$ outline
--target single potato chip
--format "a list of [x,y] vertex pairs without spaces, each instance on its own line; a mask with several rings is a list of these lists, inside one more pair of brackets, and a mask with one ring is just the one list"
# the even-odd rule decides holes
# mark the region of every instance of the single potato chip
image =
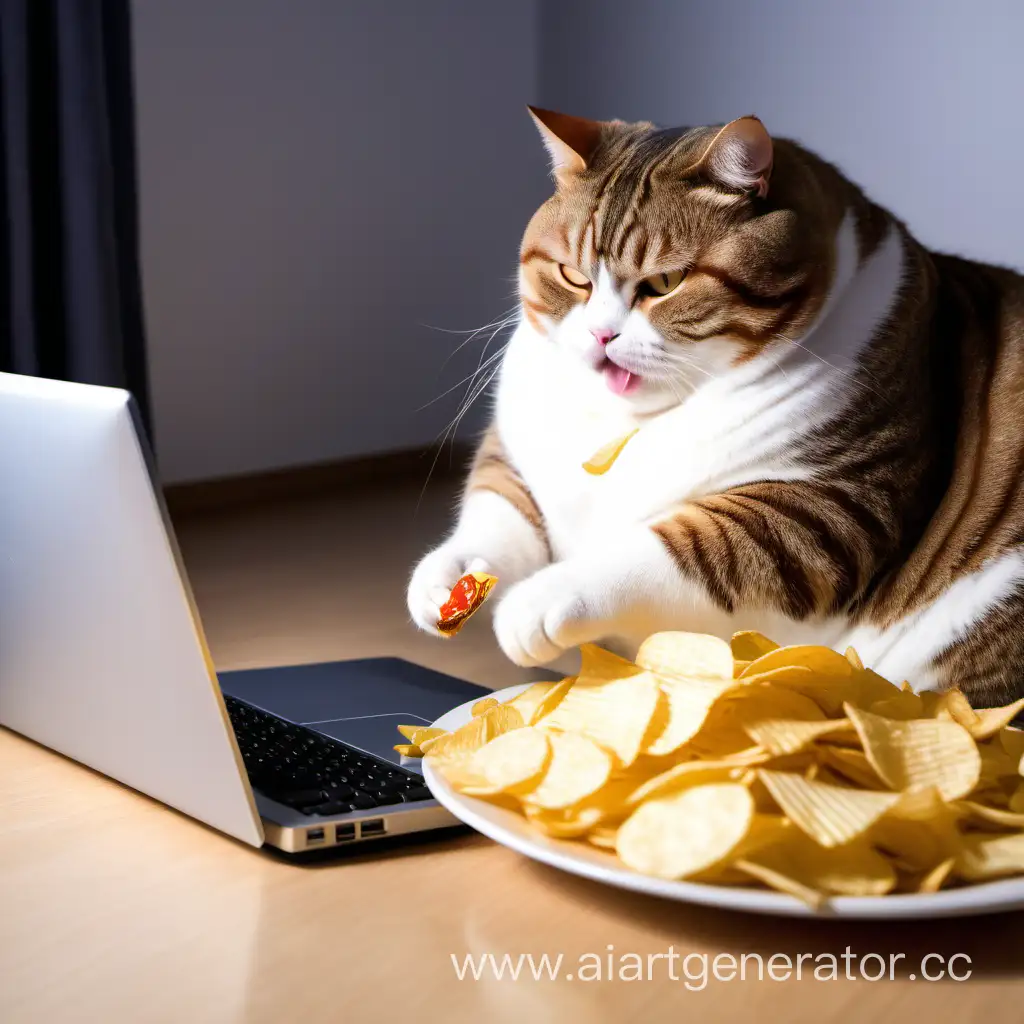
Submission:
[[902,792],[897,804],[872,826],[867,837],[876,847],[886,852],[897,865],[912,873],[929,872],[947,858],[958,856],[962,849],[962,836],[958,828],[959,814],[948,805],[936,788],[932,787]]
[[924,716],[924,703],[920,695],[910,690],[905,691],[898,691],[883,699],[872,702],[867,709],[874,714],[896,720],[904,721]]
[[455,789],[468,795],[483,797],[495,797],[500,795],[501,790],[479,771],[476,765],[474,756],[478,751],[473,751],[439,761],[438,769],[448,783]]
[[803,667],[808,669],[818,676],[837,679],[852,678],[855,669],[844,656],[828,647],[807,645],[794,646],[778,647],[755,660],[744,672],[743,678],[759,675],[781,668]]
[[419,758],[423,756],[421,749],[415,744],[397,744],[392,747],[397,752],[404,757]]
[[920,695],[926,717],[941,718],[952,720],[972,732],[979,722],[978,716],[962,692],[956,689],[939,692],[935,691],[925,691]]
[[559,810],[552,810],[538,807],[534,805],[524,804],[524,812],[531,823],[553,838],[566,839],[573,839],[588,835],[602,820],[602,810],[598,807],[577,806]]
[[586,836],[599,829],[614,833],[623,819],[631,812],[625,801],[630,792],[637,787],[637,779],[630,771],[610,778],[606,784],[582,801],[562,809],[550,810],[524,803],[524,811],[529,819],[548,834],[558,838],[576,838]]
[[865,666],[856,650],[851,646],[846,648],[845,655],[844,655],[852,667],[857,671],[863,671]]
[[616,842],[616,838],[618,829],[617,826],[604,826],[599,824],[591,829],[587,834],[586,838],[590,843],[603,849],[614,851]]
[[601,747],[586,737],[570,733],[553,732],[547,736],[552,750],[547,770],[539,784],[523,798],[525,802],[539,808],[554,810],[564,809],[580,802],[604,786],[612,774],[613,766],[611,755]]
[[584,470],[592,475],[602,475],[610,469],[619,456],[626,445],[638,431],[638,428],[606,444],[599,449],[588,459],[583,464]]
[[755,631],[740,631],[733,635],[730,642],[731,653],[735,661],[752,661],[779,648],[779,645],[762,634]]
[[998,731],[998,741],[1003,750],[1015,761],[1019,762],[1024,755],[1024,730],[1014,727],[1008,726]]
[[779,648],[752,662],[741,675],[741,679],[761,678],[778,686],[786,686],[815,700],[826,714],[831,716],[839,713],[844,703],[850,702],[862,707],[897,693],[899,689],[870,669],[857,669],[848,658],[827,647],[800,645]]
[[1013,812],[1018,813],[1024,813],[1024,780],[1017,785],[1013,793],[1010,797],[1008,803],[1008,809]]
[[770,683],[748,681],[745,685],[735,686],[728,695],[727,702],[730,709],[734,712],[737,722],[746,728],[757,722],[769,719],[785,719],[810,722],[824,720],[826,716],[814,700],[787,687],[775,686]]
[[[772,877],[789,879],[823,896],[880,896],[891,891],[896,883],[895,871],[885,858],[864,841],[856,841],[833,848],[822,848],[803,833],[794,831],[786,840],[750,855],[744,860],[772,873]],[[771,884],[766,873],[761,880]],[[790,894],[799,896],[797,892],[790,890]]]
[[1024,812],[1019,812],[992,807],[976,801],[963,801],[953,806],[955,810],[962,809],[976,820],[1007,829],[1024,829]]
[[737,681],[745,683],[769,685],[790,690],[813,701],[826,716],[841,716],[843,703],[849,700],[860,701],[860,688],[853,675],[846,677],[831,677],[818,674],[806,665],[779,666],[764,672],[750,672],[759,663],[755,661],[740,673]]
[[529,791],[538,785],[546,771],[551,754],[551,746],[546,733],[534,727],[526,727],[509,731],[496,737],[473,754],[473,768],[499,792],[513,793],[518,795]]
[[636,657],[636,665],[660,675],[733,680],[733,658],[729,644],[717,637],[707,635],[676,632],[665,632],[651,635],[641,646]]
[[967,727],[974,738],[979,741],[987,739],[1005,729],[1014,718],[1024,710],[1024,697],[1004,707],[978,709],[975,713],[975,722]]
[[1018,766],[1011,755],[1007,753],[1001,744],[990,741],[982,741],[977,743],[977,747],[981,761],[980,785],[990,785],[1005,782],[1015,781],[1018,777]]
[[977,834],[964,837],[964,847],[956,861],[956,874],[969,881],[981,881],[1024,872],[1024,832],[1009,835],[996,836]]
[[675,796],[644,803],[619,827],[616,839],[616,850],[623,863],[637,871],[667,879],[686,878],[724,861],[747,834],[754,816],[754,802],[747,788],[739,784],[719,783],[688,789]]
[[409,742],[418,746],[431,739],[435,739],[446,734],[444,730],[426,726],[404,725],[400,725],[396,728]]
[[590,685],[579,682],[573,686],[555,709],[537,723],[541,729],[585,736],[614,754],[620,766],[627,767],[635,761],[641,750],[650,724],[663,698],[656,678],[649,672],[630,678]]
[[450,637],[458,633],[468,620],[482,605],[498,580],[495,576],[480,572],[473,572],[465,575],[458,580],[452,589],[449,598],[440,608],[440,617],[436,625],[438,631],[442,636]]
[[980,780],[981,759],[970,733],[956,722],[938,719],[924,719],[898,722],[860,710],[847,703],[845,709],[861,740],[865,754],[880,777],[895,791],[934,786],[946,800],[956,800],[970,793]]
[[731,680],[702,678],[662,677],[659,681],[661,690],[666,697],[664,723],[661,729],[656,730],[646,747],[645,753],[656,756],[665,756],[673,753],[694,737],[703,726],[713,706],[719,699],[732,690],[735,684]]
[[[685,789],[716,782],[739,781],[748,769],[749,761],[744,763],[731,759],[714,760],[695,760],[682,762],[647,780],[630,794],[627,801],[628,805],[638,805],[649,800],[666,798]],[[769,755],[759,751],[759,759],[767,762]]]
[[510,708],[516,708],[526,725],[536,725],[538,720],[548,714],[569,691],[576,678],[571,676],[555,682],[534,683],[508,701]]
[[924,875],[918,884],[917,889],[918,893],[934,893],[939,891],[950,877],[956,865],[956,857],[951,857],[941,862]]
[[861,749],[852,749],[825,742],[815,747],[815,752],[825,766],[861,788],[870,789],[884,789],[886,786]]
[[713,706],[705,723],[688,748],[710,757],[729,756],[751,746],[750,728],[757,723],[769,719],[787,719],[809,721],[824,719],[824,714],[815,702],[792,690],[763,683],[741,681]]
[[637,665],[595,644],[584,644],[580,646],[581,666],[577,681],[582,684],[593,684],[616,681],[629,677],[642,674],[644,670]]
[[857,789],[818,781],[809,781],[798,774],[758,768],[757,775],[787,818],[823,847],[840,846],[863,834],[887,811],[894,807],[900,798],[899,794]]
[[523,728],[525,724],[519,711],[510,705],[499,704],[472,718],[469,722],[452,732],[435,739],[425,754],[433,760],[444,758],[456,758],[479,749],[496,737],[513,729]]
[[872,828],[867,838],[896,867],[913,874],[927,873],[960,848],[959,833],[945,831],[927,822],[918,822],[883,816]]
[[741,858],[735,861],[734,867],[744,874],[768,887],[793,897],[815,910],[819,910],[826,903],[826,894],[793,878],[780,870],[747,858]]
[[753,741],[748,729],[757,722],[780,718],[809,721],[825,717],[814,701],[792,690],[763,683],[740,680],[732,685],[713,706],[705,722],[683,749],[683,753],[708,758],[720,758],[731,757],[751,747]]
[[440,736],[433,737],[422,740],[420,744],[418,744],[424,756],[431,749],[434,744],[449,734],[443,731]]
[[847,719],[829,719],[814,721],[767,718],[745,724],[745,730],[752,740],[773,755],[782,755],[799,752],[813,745],[817,739],[837,733],[853,732],[853,728]]
[[495,697],[485,697],[473,704],[471,710],[471,716],[476,717],[493,707],[498,706],[499,702]]
[[[570,691],[576,683],[576,677],[568,677],[555,684],[536,700],[530,717],[526,724],[536,725],[556,708]],[[529,708],[528,704],[523,706],[525,711]]]

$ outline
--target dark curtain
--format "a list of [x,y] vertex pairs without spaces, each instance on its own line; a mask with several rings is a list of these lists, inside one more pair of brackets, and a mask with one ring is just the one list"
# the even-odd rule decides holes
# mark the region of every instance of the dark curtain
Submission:
[[0,370],[128,388],[134,395],[148,429],[150,421],[139,276],[130,0],[0,0],[0,311]]

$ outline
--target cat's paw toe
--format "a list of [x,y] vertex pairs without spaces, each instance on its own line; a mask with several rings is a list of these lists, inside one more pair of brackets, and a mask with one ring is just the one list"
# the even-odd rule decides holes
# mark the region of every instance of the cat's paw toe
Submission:
[[415,624],[425,631],[436,635],[441,605],[448,600],[452,586],[468,571],[482,571],[468,568],[472,565],[484,564],[482,559],[469,557],[442,547],[427,554],[414,570],[407,592],[407,605],[409,613]]
[[554,660],[566,650],[587,638],[589,619],[586,602],[568,574],[559,566],[552,566],[513,587],[495,611],[494,628],[499,645],[510,660],[519,665],[528,667],[546,664]]

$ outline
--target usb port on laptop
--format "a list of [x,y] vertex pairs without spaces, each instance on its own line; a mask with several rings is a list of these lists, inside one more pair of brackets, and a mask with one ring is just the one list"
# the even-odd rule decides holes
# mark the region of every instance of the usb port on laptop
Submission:
[[354,823],[348,824],[340,824],[336,826],[335,837],[336,842],[340,843],[355,840],[356,836],[356,827]]
[[323,842],[325,837],[325,832],[324,828],[316,828],[314,829],[307,829],[306,836],[307,844],[311,844]]
[[370,837],[385,834],[386,830],[384,819],[370,819],[361,823],[361,837]]

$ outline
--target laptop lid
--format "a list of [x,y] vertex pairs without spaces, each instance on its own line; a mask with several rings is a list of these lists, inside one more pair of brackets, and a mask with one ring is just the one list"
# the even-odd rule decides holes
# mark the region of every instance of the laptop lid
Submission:
[[181,559],[133,417],[127,391],[0,373],[0,723],[247,843],[262,845],[263,831],[226,711]]

